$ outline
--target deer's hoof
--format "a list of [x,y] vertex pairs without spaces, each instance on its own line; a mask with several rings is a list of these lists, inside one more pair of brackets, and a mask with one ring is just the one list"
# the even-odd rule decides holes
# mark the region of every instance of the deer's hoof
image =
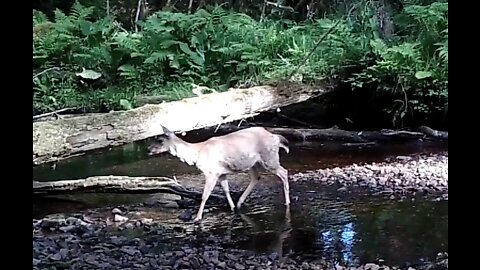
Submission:
[[200,223],[202,218],[196,217],[193,221],[193,223],[197,224]]

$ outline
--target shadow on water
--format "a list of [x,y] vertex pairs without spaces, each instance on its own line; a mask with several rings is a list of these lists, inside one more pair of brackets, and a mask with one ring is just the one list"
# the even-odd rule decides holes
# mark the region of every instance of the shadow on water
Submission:
[[[247,206],[241,215],[232,215],[225,211],[212,212],[206,215],[204,229],[206,234],[213,234],[223,239],[222,243],[258,252],[275,253],[310,260],[324,258],[350,266],[382,259],[387,263],[401,266],[409,263],[417,263],[424,258],[433,259],[438,252],[448,251],[448,201],[433,202],[427,201],[386,201],[365,197],[350,199],[339,199],[335,189],[326,188],[320,191],[315,187],[291,185],[292,195],[299,198],[292,206],[289,220],[280,201],[281,197],[267,198],[258,206]],[[73,158],[59,163],[53,171],[48,165],[34,168],[35,180],[45,181],[83,178],[94,175],[164,176],[198,173],[194,168],[185,165],[167,155],[151,158],[146,155],[146,142],[144,141],[96,154]],[[282,163],[292,172],[358,163],[381,161],[393,156],[438,152],[447,150],[446,146],[426,143],[416,144],[394,144],[371,147],[346,147],[336,143],[320,144],[299,144],[292,146],[290,154],[282,156]],[[59,212],[73,212],[98,207],[115,206],[143,201],[146,195],[127,195],[87,194],[65,197],[71,201],[35,201],[34,206],[34,216],[40,217],[45,214]],[[181,227],[188,226],[177,219],[178,213],[171,216],[171,221]]]

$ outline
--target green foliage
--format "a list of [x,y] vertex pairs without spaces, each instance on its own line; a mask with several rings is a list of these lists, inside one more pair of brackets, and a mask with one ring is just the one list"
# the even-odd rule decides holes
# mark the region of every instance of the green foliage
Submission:
[[362,71],[352,75],[348,80],[355,88],[370,88],[377,89],[380,94],[391,96],[391,103],[384,105],[387,112],[392,115],[393,125],[401,125],[404,117],[408,115],[412,118],[428,120],[429,114],[447,112],[448,108],[448,3],[435,2],[425,6],[413,5],[407,5],[402,13],[397,16],[398,27],[409,34],[405,38],[389,43],[378,38],[370,39],[369,62]]
[[[227,11],[217,6],[199,10],[192,14],[160,11],[154,13],[141,23],[141,31],[136,33],[124,30],[114,17],[94,18],[94,9],[76,3],[68,15],[56,9],[54,21],[50,21],[40,12],[33,12],[33,60],[35,73],[57,66],[57,71],[46,72],[34,79],[34,109],[39,112],[74,106],[96,111],[100,110],[127,109],[133,106],[133,97],[140,94],[167,95],[176,100],[191,96],[192,84],[223,90],[233,86],[243,87],[272,82],[283,79],[294,70],[312,50],[318,39],[340,19],[324,19],[302,23],[268,20],[259,22],[246,15]],[[398,37],[392,41],[385,41],[378,37],[372,2],[366,0],[357,5],[355,13],[342,20],[335,30],[327,37],[296,74],[295,79],[307,82],[340,77],[354,88],[376,89],[381,93],[391,96],[391,103],[386,105],[396,122],[408,113],[426,113],[447,108],[448,92],[448,3],[436,2],[426,5],[411,4],[405,6],[403,12],[395,17]],[[357,66],[356,73],[344,73],[347,67]]]

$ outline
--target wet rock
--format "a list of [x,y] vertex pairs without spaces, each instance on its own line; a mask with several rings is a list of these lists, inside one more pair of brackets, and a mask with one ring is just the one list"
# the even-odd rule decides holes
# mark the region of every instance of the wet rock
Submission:
[[58,261],[62,259],[62,257],[60,253],[56,253],[52,255],[49,257],[52,261]]
[[218,256],[214,257],[211,258],[211,263],[213,263],[215,265],[219,265],[221,263],[218,259]]
[[202,254],[202,258],[207,264],[211,262],[210,256],[209,256],[207,252],[205,252]]
[[136,249],[136,247],[130,246],[122,246],[120,250],[124,253],[128,254],[128,255],[132,256],[137,253],[139,253],[139,250]]
[[135,228],[135,224],[131,223],[125,223],[122,228],[123,229],[131,230]]
[[238,259],[238,257],[232,254],[227,253],[225,256],[228,260],[233,261],[237,261]]
[[127,217],[122,216],[118,214],[115,214],[114,217],[114,221],[117,222],[125,222],[129,220]]
[[74,225],[69,225],[65,226],[62,226],[58,228],[60,231],[64,232],[68,232],[72,231],[76,229],[76,226]]
[[234,266],[234,268],[238,270],[242,270],[246,269],[245,266],[242,265],[238,263],[235,263]]
[[376,264],[372,263],[367,263],[366,265],[365,263],[364,270],[379,270],[380,268],[380,266]]
[[113,208],[111,212],[113,213],[111,214],[118,214],[118,215],[122,214],[122,211],[118,208]]
[[142,224],[147,225],[149,225],[153,223],[153,219],[151,218],[143,218],[140,220]]
[[193,211],[189,209],[188,209],[179,216],[179,219],[183,221],[188,221],[192,220],[193,215]]

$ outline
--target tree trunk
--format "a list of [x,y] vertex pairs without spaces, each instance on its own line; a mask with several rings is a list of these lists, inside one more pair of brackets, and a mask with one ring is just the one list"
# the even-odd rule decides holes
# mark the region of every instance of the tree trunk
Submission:
[[320,95],[326,92],[324,89],[314,88],[302,85],[284,85],[275,87],[269,86],[261,86],[245,89],[233,89],[227,92],[207,94],[197,97],[155,105],[147,105],[127,111],[119,111],[103,114],[97,114],[33,123],[33,164],[37,165],[48,162],[57,161],[92,150],[120,145],[162,134],[160,124],[175,132],[184,132],[229,122],[257,115],[261,112],[304,101],[312,97]]

